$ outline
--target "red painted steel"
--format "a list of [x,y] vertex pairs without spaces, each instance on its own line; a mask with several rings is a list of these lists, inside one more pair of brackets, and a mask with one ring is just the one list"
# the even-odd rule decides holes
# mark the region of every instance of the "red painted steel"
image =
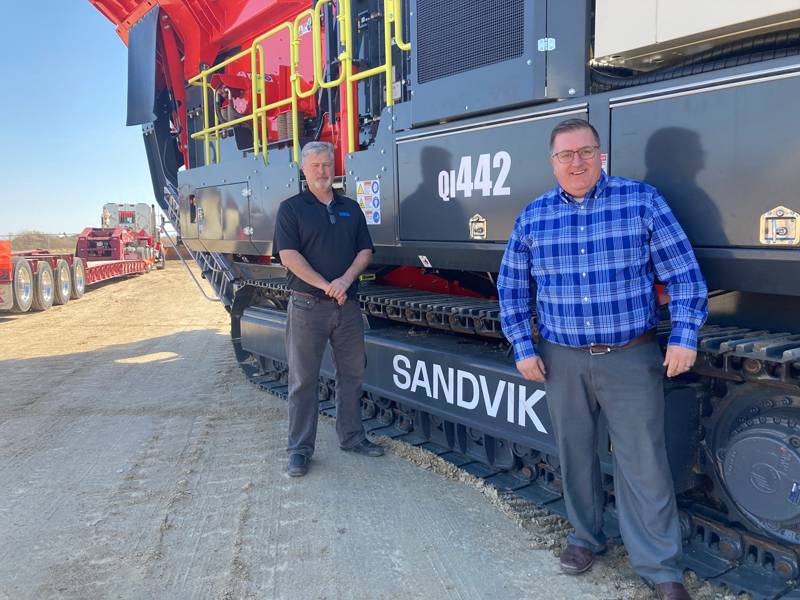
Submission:
[[86,269],[86,284],[90,285],[105,280],[117,277],[124,275],[145,272],[147,268],[147,261],[140,259],[135,260],[130,260],[116,261],[111,263],[95,264],[88,263]]
[[[286,22],[292,22],[302,12],[313,7],[312,0],[159,0],[88,0],[116,26],[118,35],[127,45],[129,29],[150,10],[158,5],[160,18],[157,51],[157,89],[162,90],[167,87],[175,101],[176,108],[172,116],[172,131],[179,135],[178,146],[184,158],[184,164],[188,164],[188,148],[185,82],[199,74],[201,65],[212,65],[219,56],[234,54],[251,47],[255,38]],[[261,42],[265,59],[264,71],[268,103],[290,97],[290,39],[285,32]],[[331,142],[337,147],[336,160],[337,172],[341,172],[347,152],[346,133],[346,84],[338,88],[342,99],[341,124],[332,124],[336,116],[326,121],[319,140]],[[313,78],[313,50],[312,35],[303,33],[300,37],[298,73],[302,90],[310,89]],[[245,93],[252,96],[250,56],[246,56],[226,66],[222,74],[227,82],[234,81],[247,86]],[[266,117],[269,141],[278,140],[277,116],[292,109],[287,105],[271,111]],[[316,106],[313,97],[298,100],[298,109],[308,118],[317,117]],[[325,61],[325,34],[323,30],[322,53]],[[252,114],[252,106],[248,104],[245,114]]]
[[12,282],[12,262],[10,241],[0,241],[0,284],[7,284]]
[[483,296],[460,286],[458,281],[448,281],[437,275],[427,273],[421,268],[409,266],[402,266],[383,276],[377,283],[381,285],[437,293],[479,298],[483,298]]

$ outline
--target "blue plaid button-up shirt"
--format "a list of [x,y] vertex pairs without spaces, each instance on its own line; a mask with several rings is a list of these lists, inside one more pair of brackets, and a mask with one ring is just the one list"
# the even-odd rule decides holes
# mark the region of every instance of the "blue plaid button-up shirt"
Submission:
[[698,331],[705,321],[708,310],[707,287],[689,242],[665,201],[656,189],[644,183],[602,173],[599,181],[582,202],[578,203],[559,186],[530,203],[517,219],[502,261],[498,282],[502,328],[513,347],[517,361],[538,355],[533,342],[531,323],[534,280],[537,288],[536,299],[537,324],[542,336],[550,342],[570,347],[589,347],[594,344],[623,345],[656,326],[659,321],[659,310],[654,283],[656,277],[665,284],[671,299],[669,307],[673,327],[669,344],[696,349]]

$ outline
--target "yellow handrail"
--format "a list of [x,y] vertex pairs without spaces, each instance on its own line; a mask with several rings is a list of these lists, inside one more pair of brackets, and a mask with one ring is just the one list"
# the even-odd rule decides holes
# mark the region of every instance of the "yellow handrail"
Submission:
[[393,20],[395,24],[395,40],[397,47],[404,51],[411,51],[411,43],[404,43],[402,39],[401,2],[403,0],[394,0]]
[[[202,72],[188,81],[190,85],[200,86],[206,91],[203,96],[204,129],[191,135],[192,139],[204,138],[206,166],[210,163],[210,141],[215,140],[216,162],[220,162],[220,130],[248,121],[252,121],[255,156],[259,155],[263,144],[264,165],[267,164],[267,144],[268,134],[266,112],[291,103],[292,120],[293,158],[299,164],[298,99],[312,97],[321,87],[327,89],[347,83],[347,127],[349,152],[354,152],[356,144],[353,85],[359,81],[383,73],[386,79],[386,104],[391,107],[394,103],[392,89],[392,23],[395,29],[394,41],[401,50],[408,51],[411,45],[402,41],[401,0],[384,0],[384,42],[385,64],[359,73],[353,73],[353,48],[350,0],[338,0],[338,20],[345,50],[338,57],[341,62],[341,72],[336,80],[325,82],[322,67],[321,9],[323,5],[332,0],[319,0],[314,8],[303,11],[291,22],[285,22],[255,39],[249,48]],[[208,82],[209,76],[249,54],[251,58],[251,77],[253,110],[251,115],[220,123],[215,109],[215,125],[210,127],[208,105],[208,88],[215,92]],[[267,105],[266,92],[265,57],[261,43],[286,28],[289,28],[291,96]],[[302,79],[297,72],[300,60],[300,20],[311,16],[311,29],[313,48],[313,64],[312,87],[304,92],[300,89]]]

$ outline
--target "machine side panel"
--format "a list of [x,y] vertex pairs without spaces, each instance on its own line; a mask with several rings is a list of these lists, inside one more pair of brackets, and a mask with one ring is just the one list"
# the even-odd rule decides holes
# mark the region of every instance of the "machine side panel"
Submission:
[[800,94],[800,76],[794,74],[784,78],[748,81],[735,85],[706,88],[624,102],[615,106],[611,99],[610,174],[642,180],[654,186],[663,194],[693,245],[710,287],[721,289],[800,295],[800,245],[777,246],[760,244],[761,216],[782,205],[796,212],[800,210],[797,191],[800,186],[800,172],[793,166],[800,151],[800,131],[788,117],[796,110],[794,99]]
[[586,109],[572,110],[566,115],[562,113],[518,119],[504,123],[418,138],[399,141],[397,145],[400,210],[400,240],[470,242],[470,219],[477,214],[486,219],[486,241],[507,242],[517,217],[525,206],[556,184],[549,161],[549,137],[553,126],[567,118],[587,118]]
[[532,2],[513,0],[506,2],[462,2],[458,0],[411,0],[412,86],[416,97],[411,110],[414,125],[433,122],[530,102],[544,98],[546,93],[545,52],[537,52],[537,40],[546,36],[546,2],[539,0]]
[[800,151],[800,130],[789,117],[796,112],[796,99],[800,94],[800,75],[787,78],[695,92],[615,107],[612,99],[610,165],[612,174],[642,180],[655,186],[664,195],[694,246],[722,248],[764,248],[759,241],[761,215],[780,205],[799,211],[800,172],[794,167]]

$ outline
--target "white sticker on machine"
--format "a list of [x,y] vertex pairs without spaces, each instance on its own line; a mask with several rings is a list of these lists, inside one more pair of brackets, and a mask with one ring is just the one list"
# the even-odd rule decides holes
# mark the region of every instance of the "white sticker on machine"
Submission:
[[380,198],[380,180],[366,180],[358,183],[357,192],[357,201],[364,215],[368,225],[380,225],[381,221]]

